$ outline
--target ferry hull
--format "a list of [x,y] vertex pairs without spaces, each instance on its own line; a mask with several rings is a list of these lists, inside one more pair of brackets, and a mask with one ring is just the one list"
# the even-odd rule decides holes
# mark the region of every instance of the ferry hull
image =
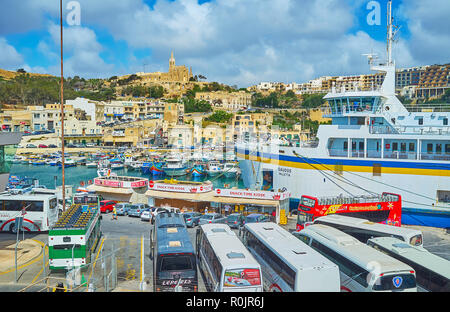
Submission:
[[[296,157],[290,149],[283,148],[284,154],[276,157],[272,154],[261,152],[257,154],[244,150],[237,151],[244,184],[246,188],[255,189],[262,189],[265,182],[263,177],[269,172],[272,176],[272,188],[278,190],[286,190],[291,192],[290,209],[295,210],[302,195],[321,196],[332,196],[347,195],[346,192],[356,195],[368,195],[368,191],[380,194],[384,192],[389,192],[401,194],[403,199],[402,224],[409,225],[416,225],[443,228],[450,228],[450,205],[436,202],[437,192],[448,190],[448,179],[450,175],[450,168],[448,164],[433,162],[405,161],[363,160],[343,159],[308,157],[303,159]],[[373,163],[382,163],[382,176],[373,176]],[[338,174],[335,167],[339,165],[342,171]],[[307,154],[300,149],[295,149],[299,154]]]

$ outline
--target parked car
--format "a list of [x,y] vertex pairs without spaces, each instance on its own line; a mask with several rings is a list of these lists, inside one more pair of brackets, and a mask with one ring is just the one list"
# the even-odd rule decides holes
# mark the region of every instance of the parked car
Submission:
[[132,204],[134,205],[130,205],[128,212],[128,216],[131,217],[140,217],[142,212],[147,208],[143,205],[145,204]]
[[37,146],[33,144],[28,144],[27,143],[26,148],[37,148]]
[[48,146],[44,144],[39,144],[39,146],[37,147],[42,148],[48,148]]
[[226,219],[226,217],[220,214],[216,213],[207,213],[203,215],[202,215],[199,220],[199,225],[201,225],[211,223],[225,223]]
[[118,215],[124,216],[128,214],[128,210],[131,205],[127,203],[117,203],[115,206],[117,214]]
[[266,222],[270,222],[270,217],[262,214],[251,214],[245,217],[245,219],[244,224],[249,223],[257,223]]
[[194,227],[199,225],[199,221],[202,214],[197,212],[185,212],[187,213],[183,213],[183,218],[184,216],[185,222],[187,227]]
[[114,208],[114,207],[117,203],[117,201],[108,200],[104,200],[100,202],[100,211],[101,213],[105,213],[112,212]]
[[141,214],[140,216],[141,220],[141,221],[145,221],[150,222],[152,219],[152,214],[151,209],[147,208],[148,209],[144,209],[144,210]]
[[157,208],[152,209],[152,214],[154,219],[159,213],[164,212],[168,212],[169,210],[165,208],[159,207],[155,207]]
[[234,214],[232,214],[228,215],[226,220],[225,223],[231,227],[229,228],[233,228],[237,229],[241,226],[243,225],[244,220],[244,216],[240,214],[236,213]]
[[47,148],[57,148],[57,146],[53,144],[51,144],[47,146],[49,147]]

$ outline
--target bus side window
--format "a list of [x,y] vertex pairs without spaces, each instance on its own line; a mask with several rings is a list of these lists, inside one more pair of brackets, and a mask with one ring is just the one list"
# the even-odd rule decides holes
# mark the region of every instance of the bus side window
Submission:
[[22,203],[16,200],[7,200],[9,201],[5,201],[5,210],[8,211],[20,211],[22,209],[21,204]]

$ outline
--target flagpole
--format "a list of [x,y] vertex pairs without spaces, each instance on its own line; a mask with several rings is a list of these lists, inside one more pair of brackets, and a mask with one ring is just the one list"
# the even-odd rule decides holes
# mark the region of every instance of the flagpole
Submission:
[[61,148],[62,153],[61,157],[62,181],[62,199],[63,211],[65,211],[66,204],[65,201],[65,157],[64,128],[64,99],[63,86],[64,82],[63,69],[63,21],[62,14],[63,16],[62,7],[62,0],[60,0],[60,28],[61,50],[61,92],[61,99],[60,103],[61,107]]

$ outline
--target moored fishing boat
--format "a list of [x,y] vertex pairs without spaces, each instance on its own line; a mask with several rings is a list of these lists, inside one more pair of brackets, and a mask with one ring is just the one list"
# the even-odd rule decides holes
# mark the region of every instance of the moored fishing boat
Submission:
[[224,167],[223,172],[226,178],[234,178],[240,175],[240,170],[237,163],[233,162],[227,162]]
[[195,164],[190,171],[193,177],[203,177],[207,174],[205,166],[202,164]]
[[186,163],[181,159],[177,157],[172,156],[166,159],[166,163],[162,168],[165,174],[169,176],[183,176],[188,174],[188,167]]
[[[72,167],[76,167],[76,163],[72,158],[68,158],[66,159],[65,159],[64,163],[64,167],[67,168]],[[62,162],[58,162],[57,166],[61,168],[62,168]]]
[[207,174],[210,176],[216,176],[222,173],[223,173],[223,165],[219,164],[221,163],[217,161],[212,161],[208,163]]

